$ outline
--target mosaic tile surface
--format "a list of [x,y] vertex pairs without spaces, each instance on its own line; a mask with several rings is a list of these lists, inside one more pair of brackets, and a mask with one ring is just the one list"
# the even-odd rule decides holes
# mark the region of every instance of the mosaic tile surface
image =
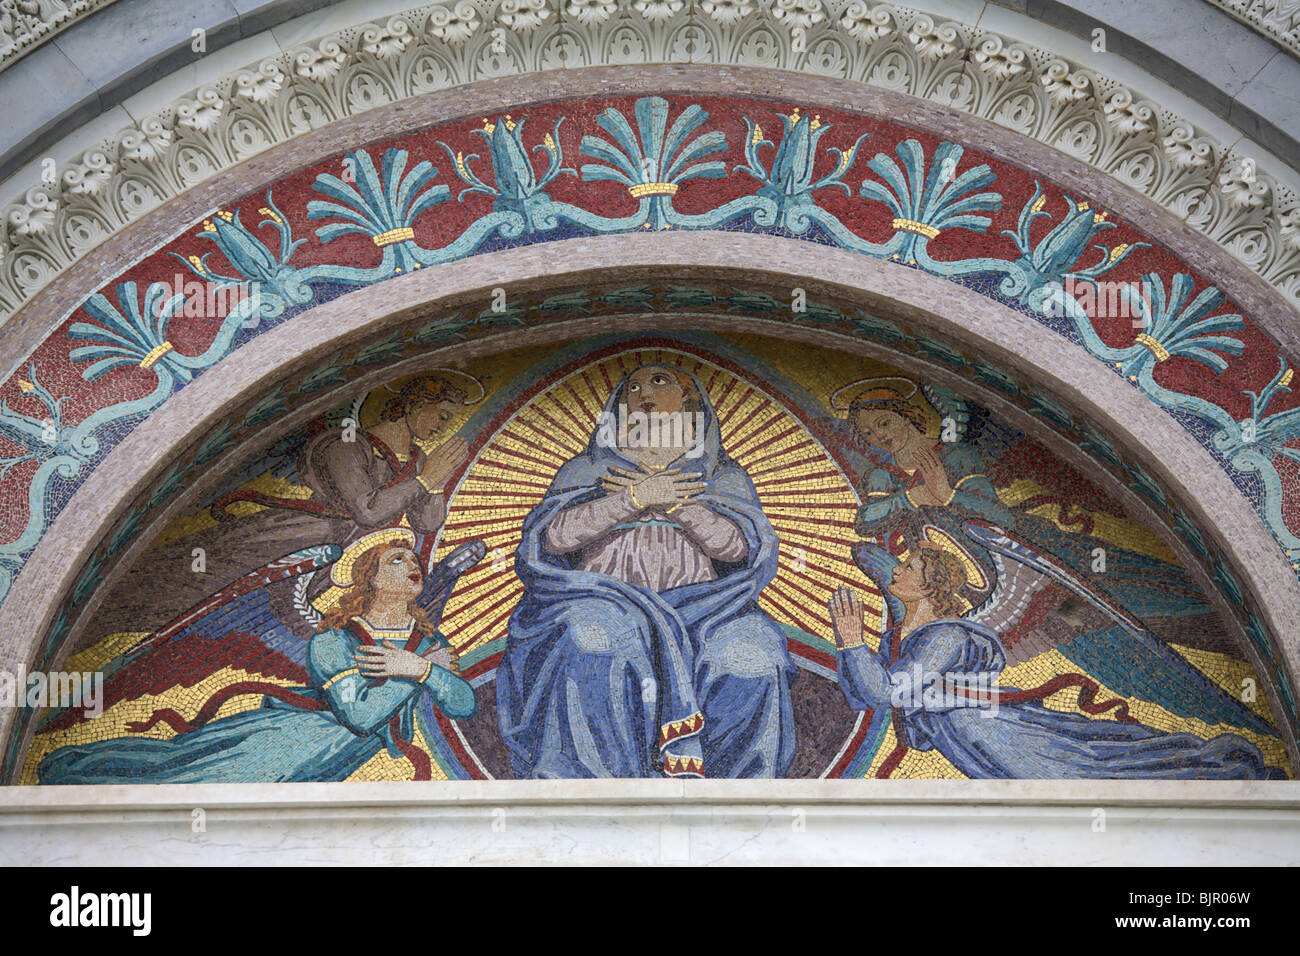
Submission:
[[432,128],[318,163],[256,196],[237,197],[90,295],[0,389],[5,404],[0,429],[0,598],[52,519],[107,451],[184,384],[270,327],[350,289],[481,252],[572,237],[660,229],[743,231],[794,237],[898,261],[972,288],[1028,314],[1086,349],[1187,428],[1221,464],[1299,570],[1300,552],[1292,368],[1264,333],[1188,264],[1146,240],[1140,230],[1014,166],[879,118],[738,98],[672,96],[586,100],[532,107],[519,113]]
[[[106,673],[104,712],[46,711],[23,767],[24,783],[654,776],[1241,778],[1292,774],[1255,672],[1167,547],[1105,492],[973,400],[878,362],[747,334],[616,334],[497,355],[391,382],[316,420],[226,477],[209,502],[173,522],[104,601],[88,641],[67,666]],[[656,446],[618,428],[618,409],[686,415],[684,431]]]

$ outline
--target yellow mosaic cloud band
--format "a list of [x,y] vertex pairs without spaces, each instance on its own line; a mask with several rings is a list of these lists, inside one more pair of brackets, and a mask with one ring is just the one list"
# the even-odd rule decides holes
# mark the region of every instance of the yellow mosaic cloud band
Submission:
[[640,198],[648,196],[668,196],[675,195],[678,191],[679,185],[675,183],[661,182],[640,183],[628,188],[632,198]]
[[148,352],[138,365],[142,368],[147,369],[152,367],[162,356],[173,349],[173,345],[169,341],[165,341]]
[[897,230],[905,231],[920,235],[930,239],[940,236],[941,230],[930,225],[913,220],[901,218],[894,218],[891,225]]
[[372,237],[374,244],[378,247],[383,247],[395,243],[414,239],[414,230],[410,227],[402,227],[379,234]]
[[1170,352],[1166,349],[1157,341],[1149,335],[1145,333],[1139,333],[1136,337],[1136,341],[1148,349],[1156,358],[1158,363],[1170,359]]

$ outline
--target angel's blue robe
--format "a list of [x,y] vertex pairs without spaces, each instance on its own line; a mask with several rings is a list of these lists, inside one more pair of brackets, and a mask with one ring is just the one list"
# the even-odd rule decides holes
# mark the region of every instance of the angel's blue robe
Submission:
[[[996,709],[970,706],[955,694],[942,700],[925,690],[940,687],[943,675],[1001,674],[1006,662],[998,634],[982,624],[959,619],[941,619],[920,626],[902,640],[897,660],[889,663],[890,634],[877,653],[864,645],[838,650],[838,680],[851,707],[861,710],[898,706],[902,726],[895,728],[909,748],[925,751],[935,749],[970,778],[1207,779],[1286,779],[1282,770],[1265,765],[1259,748],[1241,736],[1226,734],[1206,740],[1191,734],[1163,732],[1146,726],[1052,710],[1035,701],[1000,703]],[[1004,692],[1016,689],[999,685]]]
[[[360,675],[352,658],[362,642],[351,630],[333,629],[318,632],[310,639],[306,664],[310,687],[294,689],[301,695],[326,702],[326,709],[309,710],[267,697],[259,708],[220,718],[168,740],[142,737],[124,737],[59,748],[43,759],[37,771],[41,784],[89,784],[326,781],[342,781],[386,746],[393,757],[402,756],[389,726],[394,714],[399,716],[401,736],[409,742],[417,722],[426,739],[431,739],[423,711],[424,698],[454,720],[472,717],[477,705],[472,687],[460,677],[435,665],[424,682],[394,677],[375,684]],[[419,655],[447,643],[441,635],[425,636],[415,650]]]
[[[514,566],[525,590],[509,621],[507,643],[496,677],[500,727],[517,778],[692,776],[783,777],[794,759],[795,735],[790,689],[797,672],[789,657],[783,632],[758,606],[758,595],[777,572],[777,540],[747,473],[722,450],[716,413],[705,399],[703,438],[696,455],[677,461],[684,472],[700,473],[708,488],[695,499],[730,520],[743,533],[749,552],[740,564],[718,568],[718,579],[657,592],[607,575],[578,570],[567,556],[548,553],[542,539],[550,520],[564,508],[604,494],[599,482],[612,464],[635,471],[635,463],[593,434],[587,450],[561,467],[541,503],[526,518]],[[611,393],[604,412],[614,413],[626,378]]]

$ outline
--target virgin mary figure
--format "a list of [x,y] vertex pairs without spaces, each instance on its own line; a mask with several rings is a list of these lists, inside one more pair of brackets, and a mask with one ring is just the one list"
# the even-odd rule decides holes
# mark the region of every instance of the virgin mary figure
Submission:
[[777,542],[749,476],[722,448],[717,416],[698,380],[674,366],[648,365],[636,369],[614,387],[586,450],[561,466],[542,501],[526,518],[514,567],[526,591],[510,617],[507,645],[497,672],[499,722],[517,778],[682,776],[777,777],[786,774],[795,753],[790,687],[796,675],[782,631],[756,604],[760,593],[777,572]]

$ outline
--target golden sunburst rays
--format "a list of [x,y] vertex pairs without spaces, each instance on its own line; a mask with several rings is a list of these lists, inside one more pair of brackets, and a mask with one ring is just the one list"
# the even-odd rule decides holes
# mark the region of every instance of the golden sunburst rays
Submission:
[[467,471],[452,500],[438,549],[440,559],[456,545],[476,538],[488,545],[488,558],[461,578],[445,609],[442,629],[463,653],[505,636],[508,618],[523,591],[512,566],[525,516],[539,503],[560,465],[585,449],[609,394],[620,380],[637,367],[649,363],[671,365],[696,375],[717,411],[724,449],[750,475],[766,514],[779,539],[779,572],[760,597],[760,606],[776,620],[829,640],[831,632],[826,603],[836,588],[846,584],[862,594],[868,613],[867,629],[879,634],[881,597],[852,563],[853,519],[858,502],[847,480],[822,448],[780,402],[726,370],[700,358],[669,349],[643,348],[612,355],[574,372],[525,404],[493,435]]

